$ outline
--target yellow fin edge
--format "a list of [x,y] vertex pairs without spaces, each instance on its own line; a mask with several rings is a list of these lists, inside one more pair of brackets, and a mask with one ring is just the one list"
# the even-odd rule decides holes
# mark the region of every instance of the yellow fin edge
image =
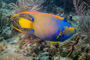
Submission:
[[60,41],[55,42],[57,41],[52,41],[50,42],[51,44],[60,43]]
[[13,27],[13,28],[20,32],[25,34],[29,36],[31,35],[27,33],[22,31],[14,26]]

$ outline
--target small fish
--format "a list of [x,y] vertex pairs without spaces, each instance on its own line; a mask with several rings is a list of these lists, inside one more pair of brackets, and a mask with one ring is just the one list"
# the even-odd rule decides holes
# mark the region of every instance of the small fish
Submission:
[[[19,16],[18,20],[17,18],[17,23],[16,21],[17,24],[15,24],[16,23],[13,24],[14,26],[13,26],[15,29],[25,34],[34,36],[42,40],[46,40],[53,41],[52,43],[56,43],[55,42],[57,43],[61,41],[64,41],[71,37],[76,31],[76,29],[69,24],[64,17],[61,17],[53,14],[38,12],[23,12],[16,14],[10,18],[14,20],[15,17]],[[30,29],[32,30],[24,31],[23,31],[19,29],[20,27],[21,29]],[[25,17],[21,16],[23,13],[23,15],[26,14]],[[19,28],[18,28],[18,26],[17,26],[14,25],[17,25],[18,24],[20,26],[19,27]],[[30,17],[27,17],[28,14]],[[28,18],[32,17],[31,18],[31,19]]]

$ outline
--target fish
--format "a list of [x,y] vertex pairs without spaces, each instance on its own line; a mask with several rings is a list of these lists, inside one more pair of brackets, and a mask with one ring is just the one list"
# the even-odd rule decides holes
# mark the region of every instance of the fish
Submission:
[[[13,20],[15,23],[14,18],[18,16],[17,23],[16,21],[17,24],[14,23],[13,26],[15,29],[27,35],[30,35],[40,39],[41,40],[46,41],[44,40],[51,41],[53,43],[55,43],[56,41],[56,43],[65,41],[66,40],[72,36],[76,31],[76,30],[64,17],[60,17],[60,16],[48,13],[38,12],[21,12],[17,14],[16,14],[9,19],[13,19]],[[19,29],[19,28],[27,30],[27,29],[31,29],[32,30],[24,31],[23,31]],[[24,15],[25,15],[25,17],[21,16]],[[16,25],[18,24],[19,25],[17,26],[14,25]],[[27,17],[28,16],[30,17]],[[30,18],[32,19],[29,19]],[[19,26],[19,27],[18,29],[18,27]]]

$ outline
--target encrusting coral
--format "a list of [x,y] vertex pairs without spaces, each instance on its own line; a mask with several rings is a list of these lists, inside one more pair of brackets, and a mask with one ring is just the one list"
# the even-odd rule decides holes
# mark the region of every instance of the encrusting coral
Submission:
[[0,52],[3,51],[6,45],[6,43],[5,42],[1,42],[0,45]]
[[28,58],[19,54],[14,54],[16,53],[12,54],[14,53],[8,53],[0,57],[0,60],[30,60]]

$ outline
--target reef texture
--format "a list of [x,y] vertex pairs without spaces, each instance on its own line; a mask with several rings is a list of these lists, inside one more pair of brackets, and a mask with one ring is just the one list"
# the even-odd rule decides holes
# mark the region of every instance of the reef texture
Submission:
[[45,60],[43,59],[48,60],[61,59],[70,60],[72,59],[67,57],[63,57],[59,54],[61,54],[61,51],[64,51],[59,48],[61,48],[60,44],[52,44],[48,41],[41,41],[37,39],[35,39],[31,37],[29,37],[21,33],[21,34],[18,35],[13,37],[13,38],[10,39],[4,42],[1,42],[0,45],[0,57],[1,55],[0,59],[2,60],[5,59],[9,60],[10,59],[18,59],[19,60],[19,58],[17,54],[17,53],[21,55],[22,56],[26,56],[27,58],[28,60],[28,58],[30,59],[34,59],[38,60],[36,59]]
[[2,56],[1,56],[0,60],[30,60],[26,57],[18,54],[13,53],[15,54],[12,53],[8,53],[6,54]]

